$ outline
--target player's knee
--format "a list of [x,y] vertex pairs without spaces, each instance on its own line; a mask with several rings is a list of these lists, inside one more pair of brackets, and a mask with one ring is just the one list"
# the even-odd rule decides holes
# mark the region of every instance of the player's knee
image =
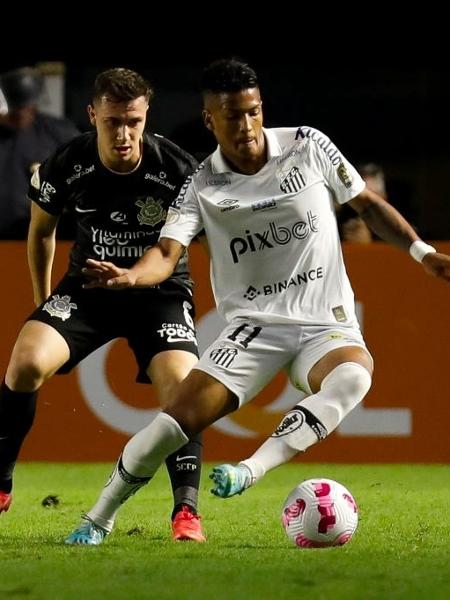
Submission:
[[20,391],[33,391],[41,386],[46,377],[42,364],[39,352],[27,351],[18,351],[14,353],[7,370],[7,379],[9,386],[13,389]]
[[[322,439],[335,430],[340,423],[362,400],[370,388],[371,384],[371,376],[367,370],[359,364],[347,362],[337,366],[323,379],[320,391],[316,394],[309,396],[299,403],[299,410],[306,409],[304,420],[316,434],[317,438]],[[286,440],[290,446],[302,451],[317,440],[305,439],[305,435],[301,432],[292,436],[292,441]]]
[[176,421],[188,438],[191,438],[201,432],[203,428],[202,422],[197,410],[187,402],[181,403],[176,402],[169,407],[171,408],[166,408],[164,412],[168,414]]
[[360,364],[351,362],[347,362],[339,365],[328,374],[324,379],[321,386],[321,391],[329,394],[339,401],[345,415],[349,412],[360,402],[361,402],[369,390],[371,386],[372,379],[370,373]]

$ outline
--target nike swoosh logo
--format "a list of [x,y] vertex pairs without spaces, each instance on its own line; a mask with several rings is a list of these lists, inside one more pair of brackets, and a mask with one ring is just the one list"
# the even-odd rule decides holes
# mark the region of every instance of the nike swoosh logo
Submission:
[[76,205],[75,210],[76,212],[83,213],[87,213],[96,212],[97,210],[96,208],[90,209],[83,209],[77,206]]
[[195,459],[198,457],[194,455],[178,456],[177,454],[176,460],[177,462],[188,459]]

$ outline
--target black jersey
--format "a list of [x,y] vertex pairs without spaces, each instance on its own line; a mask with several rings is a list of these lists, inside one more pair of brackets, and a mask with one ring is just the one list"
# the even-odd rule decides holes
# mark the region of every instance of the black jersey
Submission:
[[[110,261],[123,268],[129,268],[152,246],[158,241],[160,231],[165,221],[167,210],[177,195],[184,181],[198,167],[195,159],[167,139],[156,135],[145,133],[143,139],[142,161],[134,171],[122,174],[111,171],[101,163],[98,153],[96,132],[89,132],[78,137],[63,146],[42,164],[31,180],[29,191],[30,198],[48,213],[58,216],[65,210],[71,210],[76,221],[75,242],[71,251],[68,274],[79,276],[87,258]],[[186,285],[190,283],[185,252],[170,279]]]

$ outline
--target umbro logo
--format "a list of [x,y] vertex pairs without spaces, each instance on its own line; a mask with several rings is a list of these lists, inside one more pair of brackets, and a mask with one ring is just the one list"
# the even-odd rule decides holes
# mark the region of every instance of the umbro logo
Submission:
[[218,205],[227,206],[236,204],[239,201],[236,199],[224,199],[219,202],[218,201]]
[[238,200],[236,199],[224,199],[219,202],[218,201],[218,206],[220,206],[220,212],[227,212],[239,208]]

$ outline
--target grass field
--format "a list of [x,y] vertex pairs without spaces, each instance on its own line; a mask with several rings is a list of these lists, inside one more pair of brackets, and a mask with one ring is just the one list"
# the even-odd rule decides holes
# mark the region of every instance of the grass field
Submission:
[[[22,464],[17,468],[14,503],[9,512],[0,516],[0,598],[38,600],[145,599],[247,599],[312,600],[330,598],[334,600],[405,599],[447,600],[450,596],[450,466],[402,465],[317,465],[295,463],[270,472],[263,481],[240,497],[222,500],[209,495],[208,466],[204,467],[201,503],[204,527],[209,538],[207,544],[175,543],[170,540],[169,517],[171,506],[167,474],[162,469],[153,482],[123,506],[114,531],[101,547],[67,547],[61,542],[77,523],[80,513],[91,506],[112,465]],[[328,549],[297,549],[286,538],[280,524],[281,506],[289,491],[301,480],[317,476],[333,478],[347,486],[355,496],[360,510],[360,523],[354,538],[347,546]],[[59,496],[57,507],[44,508],[40,502],[49,494]]]

